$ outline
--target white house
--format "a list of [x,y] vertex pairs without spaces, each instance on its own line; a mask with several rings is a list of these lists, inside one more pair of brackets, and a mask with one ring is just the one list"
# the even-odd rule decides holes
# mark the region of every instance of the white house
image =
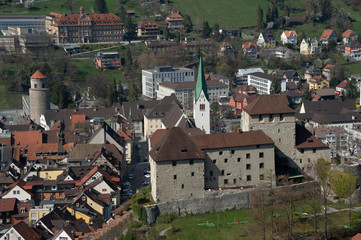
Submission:
[[269,94],[271,93],[271,89],[272,81],[276,76],[271,75],[260,72],[254,72],[256,73],[252,73],[248,74],[248,85],[250,85],[254,86],[257,90],[259,94]]
[[9,186],[9,189],[3,194],[2,198],[15,198],[19,201],[27,201],[32,199],[31,195],[26,191],[22,188],[25,184],[25,181],[21,180],[20,180],[15,183]]
[[298,37],[296,31],[292,30],[293,31],[283,31],[281,35],[281,40],[282,44],[289,44],[296,45],[298,40]]

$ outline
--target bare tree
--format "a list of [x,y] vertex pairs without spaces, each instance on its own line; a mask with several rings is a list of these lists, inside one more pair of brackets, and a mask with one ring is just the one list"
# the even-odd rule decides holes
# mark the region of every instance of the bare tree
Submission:
[[266,212],[269,201],[269,195],[267,189],[263,186],[257,188],[251,192],[251,204],[254,210],[255,214],[255,216],[260,225],[262,232],[262,239],[265,240],[266,238]]

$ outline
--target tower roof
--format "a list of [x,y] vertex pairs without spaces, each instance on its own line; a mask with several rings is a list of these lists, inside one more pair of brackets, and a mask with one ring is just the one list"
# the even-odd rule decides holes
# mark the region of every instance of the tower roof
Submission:
[[46,76],[38,70],[29,78],[36,79],[41,79],[46,78]]
[[195,100],[197,101],[199,98],[202,91],[203,89],[204,94],[208,101],[209,101],[209,97],[208,90],[205,79],[205,76],[203,68],[203,64],[202,57],[200,57],[199,67],[197,81],[195,89]]

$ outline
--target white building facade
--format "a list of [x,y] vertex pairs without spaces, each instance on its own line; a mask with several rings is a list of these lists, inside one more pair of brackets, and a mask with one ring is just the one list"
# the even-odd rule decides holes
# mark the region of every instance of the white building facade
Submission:
[[159,88],[159,83],[164,82],[179,82],[194,81],[194,70],[187,68],[175,68],[168,66],[159,66],[152,69],[146,70],[142,70],[142,94],[147,97],[154,99],[156,99],[156,92]]

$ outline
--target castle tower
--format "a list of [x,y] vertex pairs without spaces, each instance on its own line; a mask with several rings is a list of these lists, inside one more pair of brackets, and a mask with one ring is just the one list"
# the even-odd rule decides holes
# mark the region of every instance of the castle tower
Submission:
[[31,86],[29,90],[30,108],[30,117],[35,123],[39,124],[40,122],[40,118],[41,114],[45,114],[46,110],[50,109],[50,105],[49,88],[46,87],[46,76],[43,74],[38,70],[30,77],[30,80]]
[[208,89],[206,84],[204,72],[203,67],[202,57],[200,57],[200,60],[197,81],[196,86],[194,91],[193,110],[193,115],[195,122],[196,127],[201,129],[202,130],[207,134],[211,133],[210,132],[210,109],[209,96]]

